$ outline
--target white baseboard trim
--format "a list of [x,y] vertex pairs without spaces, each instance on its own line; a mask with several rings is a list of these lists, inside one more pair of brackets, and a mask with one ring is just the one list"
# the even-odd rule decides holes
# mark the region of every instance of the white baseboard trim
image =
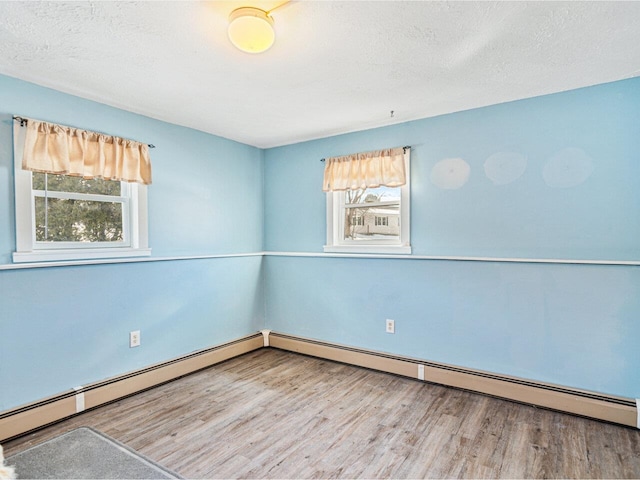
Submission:
[[640,428],[640,414],[635,399],[614,396],[502,375],[420,360],[318,341],[279,333],[271,332],[269,336],[269,343],[271,347],[404,376],[439,384],[463,389],[572,414],[596,419],[632,427]]
[[78,387],[42,400],[0,413],[0,441],[15,437],[79,413],[162,384],[226,360],[264,347],[264,338],[260,332],[252,335],[165,362],[99,382]]

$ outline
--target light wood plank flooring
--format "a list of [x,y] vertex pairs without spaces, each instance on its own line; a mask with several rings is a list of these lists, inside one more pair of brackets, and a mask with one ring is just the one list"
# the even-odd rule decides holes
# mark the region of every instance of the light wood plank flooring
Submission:
[[640,478],[640,431],[585,419],[391,375],[272,349],[262,349],[153,389],[83,414],[4,444],[6,456],[79,426],[93,426],[187,478]]

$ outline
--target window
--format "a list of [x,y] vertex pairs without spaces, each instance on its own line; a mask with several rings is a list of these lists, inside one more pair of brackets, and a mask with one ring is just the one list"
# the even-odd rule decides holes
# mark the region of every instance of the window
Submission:
[[355,253],[406,254],[411,253],[409,232],[410,208],[410,151],[407,147],[403,153],[404,169],[406,180],[404,186],[382,186],[331,191],[327,191],[327,243],[324,247],[325,252]]
[[147,217],[146,186],[122,181],[84,178],[77,176],[32,172],[22,168],[26,129],[16,124],[14,131],[14,142],[16,227],[16,251],[13,256],[14,262],[58,261],[141,256],[151,255],[147,246]]
[[384,217],[376,216],[375,219],[375,225],[378,226],[387,226],[389,225],[388,220],[389,222],[389,217]]

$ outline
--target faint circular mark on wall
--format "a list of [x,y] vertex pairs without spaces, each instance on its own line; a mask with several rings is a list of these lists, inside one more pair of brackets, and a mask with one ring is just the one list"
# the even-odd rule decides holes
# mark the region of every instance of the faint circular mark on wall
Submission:
[[547,161],[543,169],[542,175],[545,182],[549,187],[558,188],[568,188],[576,186],[587,180],[594,170],[593,160],[582,149],[574,147],[568,147],[555,152]]
[[523,175],[527,167],[527,158],[522,154],[515,152],[498,152],[493,154],[487,158],[484,164],[484,171],[486,176],[496,185],[505,185],[513,182]]
[[468,163],[460,158],[450,158],[441,160],[434,165],[430,174],[430,180],[432,184],[442,189],[452,190],[461,188],[469,179],[471,169]]

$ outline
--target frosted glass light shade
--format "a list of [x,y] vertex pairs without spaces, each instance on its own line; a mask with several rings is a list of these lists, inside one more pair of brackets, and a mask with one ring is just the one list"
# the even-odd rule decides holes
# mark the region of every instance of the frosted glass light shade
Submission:
[[230,14],[229,19],[228,36],[234,46],[243,51],[249,53],[260,53],[269,49],[273,44],[275,40],[274,21],[266,12],[260,9],[252,7],[243,7],[235,10]]

